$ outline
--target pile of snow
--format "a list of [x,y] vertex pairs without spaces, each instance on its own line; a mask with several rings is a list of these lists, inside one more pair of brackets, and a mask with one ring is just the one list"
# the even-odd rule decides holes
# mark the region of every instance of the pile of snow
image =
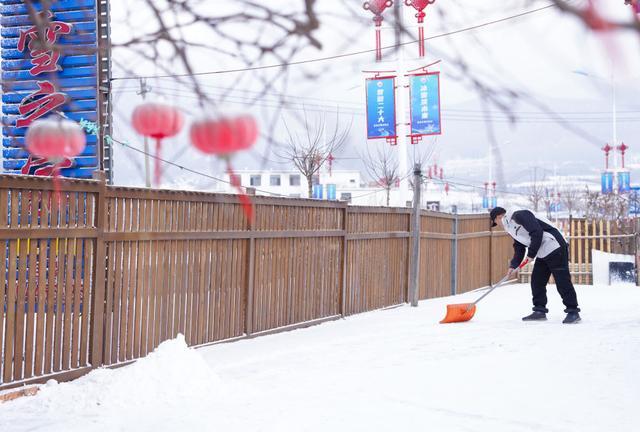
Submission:
[[440,325],[447,303],[467,302],[480,296],[480,292],[420,302],[419,308],[404,307],[364,314],[306,329],[204,348],[196,351],[186,349],[182,340],[169,342],[145,360],[118,370],[97,372],[75,382],[47,387],[40,395],[0,405],[0,431],[260,431],[359,432],[407,430],[505,432],[577,432],[628,431],[637,429],[637,408],[640,403],[640,342],[640,288],[627,286],[577,287],[583,321],[575,325],[563,325],[564,309],[553,285],[549,287],[549,321],[525,323],[520,318],[530,312],[530,288],[524,284],[500,287],[480,303],[474,319],[466,323]]
[[218,402],[222,393],[221,381],[196,350],[187,347],[184,336],[180,335],[175,339],[164,342],[153,352],[146,357],[128,366],[116,369],[98,369],[71,383],[58,383],[51,379],[35,397],[21,399],[13,403],[9,411],[0,415],[0,431],[22,430],[23,421],[16,419],[15,415],[23,416],[27,413],[40,412],[32,416],[28,430],[32,428],[49,431],[58,431],[90,430],[95,431],[130,430],[181,430],[184,425],[202,426],[198,420],[197,413]]

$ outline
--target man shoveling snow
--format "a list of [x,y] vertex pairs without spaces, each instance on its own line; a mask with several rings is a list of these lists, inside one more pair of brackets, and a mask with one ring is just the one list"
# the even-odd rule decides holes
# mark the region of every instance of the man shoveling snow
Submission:
[[565,306],[567,315],[562,323],[568,324],[580,322],[579,309],[575,290],[571,280],[568,261],[568,245],[559,230],[546,218],[534,215],[530,210],[506,210],[501,207],[495,207],[490,213],[492,227],[501,222],[506,232],[514,239],[514,255],[508,271],[508,275],[515,274],[528,249],[527,257],[530,262],[536,259],[531,277],[531,285],[533,305],[533,313],[523,318],[524,321],[535,321],[546,320],[547,308],[546,286],[553,273],[557,288]]

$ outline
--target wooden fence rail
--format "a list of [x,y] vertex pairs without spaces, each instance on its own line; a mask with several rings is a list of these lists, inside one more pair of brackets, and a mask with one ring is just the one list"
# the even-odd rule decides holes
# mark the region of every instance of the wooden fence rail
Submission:
[[[164,341],[182,333],[190,345],[196,346],[264,334],[405,303],[409,299],[408,278],[411,256],[411,210],[403,208],[348,207],[345,203],[312,200],[254,197],[255,221],[249,225],[235,196],[192,192],[111,187],[100,181],[63,180],[57,194],[50,179],[0,175],[0,274],[4,275],[0,303],[3,312],[0,330],[0,390],[28,383],[73,379],[96,367],[120,365],[144,356]],[[420,217],[419,299],[447,296],[483,287],[501,278],[512,253],[511,240],[503,231],[490,231],[486,215],[451,215],[423,211]]]

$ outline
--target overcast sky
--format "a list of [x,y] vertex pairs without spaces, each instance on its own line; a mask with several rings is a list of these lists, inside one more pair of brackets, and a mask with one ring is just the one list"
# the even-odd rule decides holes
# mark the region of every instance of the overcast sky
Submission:
[[[492,86],[506,86],[527,94],[529,99],[548,107],[573,126],[574,132],[552,121],[531,104],[520,102],[512,108],[519,121],[513,125],[493,106],[493,141],[481,113],[486,101],[456,78],[457,69],[445,60],[437,66],[442,75],[443,134],[436,139],[425,139],[417,151],[426,152],[428,146],[435,146],[434,159],[445,167],[448,176],[482,182],[489,177],[489,153],[493,142],[499,150],[494,159],[494,170],[509,184],[528,179],[530,168],[537,166],[567,174],[596,173],[602,164],[601,146],[612,140],[611,108],[612,104],[612,57],[615,63],[619,139],[631,146],[629,158],[634,166],[640,168],[640,157],[635,157],[639,128],[640,107],[637,83],[640,79],[639,38],[631,34],[597,37],[573,18],[552,8],[524,17],[429,41],[426,60],[416,60],[417,46],[406,46],[408,64],[417,67],[437,60],[460,56],[470,65],[469,72]],[[272,92],[285,91],[316,115],[327,110],[332,123],[335,115],[329,111],[340,109],[340,124],[353,123],[348,145],[335,166],[339,169],[362,168],[355,158],[367,146],[381,145],[366,141],[364,118],[364,70],[395,70],[395,53],[386,53],[384,63],[373,64],[373,52],[339,59],[289,67],[287,86],[278,84]],[[480,2],[440,0],[427,9],[427,37],[473,26],[546,5],[546,1],[506,0],[484,0]],[[204,76],[199,79],[212,92],[231,87],[239,93],[217,108],[223,113],[251,113],[260,118],[263,131],[273,126],[277,140],[286,141],[283,118],[295,128],[294,114],[300,116],[300,106],[279,118],[272,118],[271,102],[277,95],[266,95],[258,106],[246,106],[246,100],[257,87],[251,72]],[[322,50],[310,47],[297,54],[295,60],[306,60],[374,48],[373,26],[325,16],[317,36],[322,41]],[[135,93],[136,81],[115,81],[114,86],[115,136],[140,147],[140,141],[127,124],[133,107],[141,100]],[[186,132],[165,144],[165,154],[186,166],[216,174],[224,170],[222,164],[202,157],[188,146]],[[150,79],[153,98],[165,92],[186,111],[188,119],[202,115],[193,94],[169,80]],[[143,184],[141,157],[127,149],[116,148],[116,182],[123,184]],[[135,9],[135,1],[112,1],[114,39],[119,41],[133,33],[144,31],[145,11],[135,14],[135,22],[142,24],[132,30],[122,20]],[[287,168],[262,141],[254,153],[236,157],[236,168]],[[235,59],[207,55],[198,60],[196,73],[242,66]],[[168,183],[207,185],[210,181],[170,167],[165,179]],[[119,62],[136,66],[136,73],[153,75],[162,72],[121,51],[116,50]],[[600,0],[604,13],[628,19],[630,13],[621,0]],[[384,45],[394,44],[393,32],[390,26],[391,11],[387,11],[382,36]],[[328,12],[339,10],[344,2],[340,0],[321,0],[321,11]],[[215,1],[201,2],[203,8],[233,8],[233,2]],[[301,0],[278,0],[283,11],[301,7]],[[404,24],[416,32],[413,13],[404,6]],[[250,34],[257,30],[237,26],[239,34]],[[371,19],[371,12],[362,10],[362,21]],[[575,69],[585,72],[591,76],[574,74]],[[309,79],[308,75],[320,72],[320,77]],[[275,69],[261,76],[282,73]],[[113,76],[122,76],[123,72],[116,69]],[[208,38],[207,43],[220,43]],[[194,39],[200,34],[194,29]]]

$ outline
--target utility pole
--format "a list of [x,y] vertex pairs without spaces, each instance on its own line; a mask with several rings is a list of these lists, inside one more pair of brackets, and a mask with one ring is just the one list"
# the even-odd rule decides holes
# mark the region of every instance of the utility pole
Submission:
[[408,91],[407,71],[405,61],[404,47],[402,43],[403,37],[403,32],[402,21],[404,9],[404,2],[400,1],[395,1],[395,15],[397,19],[396,26],[396,33],[398,48],[398,93],[398,105],[395,109],[399,110],[397,117],[397,142],[399,169],[401,175],[399,189],[399,196],[400,206],[404,207],[407,203],[408,193],[409,189],[407,171],[407,137],[408,133],[406,112],[407,102],[406,94]]
[[[148,139],[145,135],[144,140],[144,144],[145,166],[145,184],[147,188],[151,187],[150,165],[149,156],[149,150]],[[151,92],[151,88],[146,84],[146,79],[140,78],[139,82],[140,90],[136,93],[142,96],[143,102],[146,98],[146,94]]]
[[421,164],[415,163],[413,172],[414,178],[414,184],[412,224],[411,234],[412,234],[411,262],[409,280],[409,297],[412,307],[418,307],[419,287],[420,248],[421,226],[420,201],[421,201],[421,179],[422,181]]

